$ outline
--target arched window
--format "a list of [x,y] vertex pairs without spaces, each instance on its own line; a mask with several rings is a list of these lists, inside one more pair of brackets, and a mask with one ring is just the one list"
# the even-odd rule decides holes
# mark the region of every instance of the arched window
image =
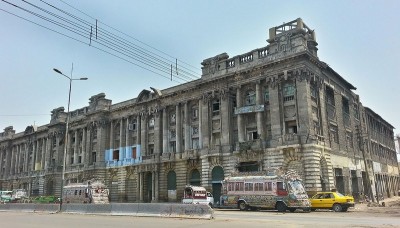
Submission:
[[252,90],[250,90],[246,92],[245,103],[246,107],[247,106],[255,105],[256,103],[256,95],[254,91]]
[[201,182],[200,176],[200,172],[196,169],[194,169],[191,173],[189,183],[191,184],[189,185],[200,186]]

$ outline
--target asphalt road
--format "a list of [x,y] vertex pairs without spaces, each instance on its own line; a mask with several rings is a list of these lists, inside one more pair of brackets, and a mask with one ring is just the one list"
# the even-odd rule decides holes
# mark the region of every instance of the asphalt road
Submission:
[[196,228],[205,227],[209,228],[216,227],[220,228],[225,227],[233,228],[238,227],[242,228],[275,227],[310,227],[314,228],[319,227],[363,227],[361,228],[378,227],[384,228],[393,227],[400,227],[400,217],[381,214],[375,217],[373,213],[369,213],[353,211],[342,213],[337,213],[329,211],[320,211],[308,213],[299,212],[291,213],[280,213],[273,211],[252,211],[244,212],[236,210],[215,210],[215,219],[211,220],[186,219],[168,218],[141,217],[121,216],[95,215],[68,214],[62,213],[53,214],[43,213],[5,212],[0,212],[0,228],[89,228],[93,227],[100,228],[112,227],[125,228],[139,227],[152,228],[166,228],[170,227],[185,228],[192,227]]

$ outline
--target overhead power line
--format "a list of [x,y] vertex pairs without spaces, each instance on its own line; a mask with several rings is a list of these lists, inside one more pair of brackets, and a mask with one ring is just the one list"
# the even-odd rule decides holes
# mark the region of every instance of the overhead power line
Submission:
[[[26,0],[21,0],[22,4],[11,3],[9,0],[0,0],[7,5],[18,11],[18,14],[2,8],[0,10],[9,14],[76,41],[88,45],[113,56],[158,75],[172,80],[176,82],[187,82],[200,78],[194,67],[155,48],[142,42],[137,39],[107,25],[97,20],[80,10],[61,0],[59,1],[93,20],[93,22],[90,22],[65,10],[58,6],[53,5],[43,0],[40,1],[42,5],[34,4]],[[110,31],[99,26],[99,24],[118,32],[128,38],[122,37]],[[35,21],[34,18],[39,18],[40,22]],[[152,51],[148,50],[150,47]]]

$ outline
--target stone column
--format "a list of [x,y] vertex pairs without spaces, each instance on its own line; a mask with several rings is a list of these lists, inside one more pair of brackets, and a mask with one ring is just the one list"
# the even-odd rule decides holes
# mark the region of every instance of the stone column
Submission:
[[203,117],[202,110],[202,99],[199,99],[198,105],[199,107],[199,119],[198,123],[199,121],[198,127],[199,143],[199,148],[202,149],[203,147],[202,130]]
[[167,115],[168,117],[167,108],[164,108],[162,114],[163,135],[163,153],[168,153],[168,124],[167,119],[168,121]]
[[139,114],[136,119],[137,123],[137,129],[136,133],[137,137],[137,141],[136,144],[141,146],[140,147],[140,148],[142,147],[141,142],[141,117]]
[[74,153],[73,151],[74,160],[73,164],[78,164],[79,144],[79,138],[78,129],[74,131],[75,142],[74,143]]
[[40,164],[41,162],[41,170],[45,169],[46,157],[47,152],[48,154],[48,147],[47,143],[48,141],[47,137],[43,138],[42,139],[42,154]]
[[145,173],[141,172],[139,174],[139,198],[140,202],[143,202],[143,182],[144,174]]
[[118,145],[120,150],[120,154],[121,154],[123,149],[122,148],[124,144],[123,143],[123,118],[121,118],[120,121],[120,125],[119,140],[119,145]]
[[92,139],[93,129],[96,127],[94,126],[88,126],[86,129],[86,136],[85,159],[85,166],[87,166],[93,162],[92,158],[91,157],[92,151],[93,149],[91,143],[92,145]]
[[[265,140],[265,134],[264,127],[263,122],[264,124],[263,116],[263,112],[258,112],[256,113],[257,127],[257,132],[262,140]],[[260,82],[257,82],[256,85],[256,105],[262,105],[263,103],[262,89],[261,88]]]
[[182,153],[182,121],[181,114],[180,105],[179,102],[176,106],[176,153]]
[[158,202],[159,198],[159,171],[155,171],[154,174],[155,172],[155,184],[154,182],[155,188],[155,201]]
[[[238,140],[239,142],[243,142],[246,141],[245,137],[244,120],[242,115],[241,114],[237,114],[237,118],[238,132]],[[236,96],[237,105],[237,108],[241,108],[243,105],[243,99],[240,86],[239,88],[238,86]]]
[[35,165],[37,152],[37,145],[38,141],[36,140],[32,142],[33,146],[33,149],[32,158],[30,166],[32,171],[36,170],[35,169]]
[[[65,159],[65,164],[70,164],[71,158],[71,156],[74,154],[71,154],[71,149],[70,151],[71,145],[71,136],[70,132],[68,132],[66,137],[69,139],[66,141],[64,141],[64,143],[66,147],[66,151],[67,151]],[[64,158],[63,155],[64,157],[64,147],[61,151],[60,159],[61,157],[60,161],[62,165],[63,166],[64,166],[63,162]]]
[[284,129],[282,129],[281,114],[281,104],[279,98],[279,86],[277,83],[276,85],[270,86],[269,89],[270,106],[271,126],[271,132],[272,136],[271,145],[273,147],[277,147],[275,146],[279,145],[279,140]]
[[152,189],[152,194],[151,198],[152,196],[151,202],[155,201],[155,173],[153,170],[152,175],[152,187],[151,185]]
[[155,119],[154,132],[154,154],[161,154],[162,134],[162,120],[161,122],[162,117],[160,116],[161,114],[161,112],[156,112],[154,115]]
[[201,111],[200,109],[201,117],[201,118],[199,122],[200,126],[201,132],[200,138],[202,138],[202,148],[208,148],[210,143],[210,135],[209,130],[210,132],[209,125],[210,125],[209,121],[209,100],[207,99],[205,99],[201,105]]
[[82,136],[82,140],[81,151],[82,149],[81,155],[81,159],[82,159],[81,163],[83,164],[87,161],[86,158],[86,154],[88,153],[86,149],[87,147],[87,127],[83,127],[82,130],[83,131],[82,134],[83,134]]
[[148,116],[143,115],[141,118],[141,146],[142,156],[147,155],[147,135],[146,137],[147,132],[147,128],[148,124],[147,125]]
[[189,111],[188,102],[185,102],[184,107],[184,143],[184,150],[189,150],[190,148],[191,139],[190,134],[190,118]]
[[15,153],[13,152],[14,148],[15,147],[11,147],[11,159],[10,164],[11,162],[10,174],[14,174],[15,172],[15,161],[14,156],[15,158]]
[[[226,94],[221,96],[221,108],[220,112],[221,118],[221,145],[224,146],[228,146],[230,145],[231,127],[232,129],[230,122],[232,113],[231,112],[230,106],[229,103],[229,94]],[[230,92],[225,92],[228,93]]]
[[110,126],[110,148],[112,152],[114,149],[114,125],[112,120],[111,119]]
[[126,128],[125,135],[125,147],[126,147],[130,146],[129,137],[129,118],[130,120],[129,115],[126,119],[126,126],[125,130]]

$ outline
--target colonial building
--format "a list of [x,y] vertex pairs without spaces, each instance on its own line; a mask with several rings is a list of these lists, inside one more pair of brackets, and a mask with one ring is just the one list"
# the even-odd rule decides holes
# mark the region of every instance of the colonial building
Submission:
[[[353,85],[318,58],[315,32],[298,19],[269,30],[268,45],[231,58],[225,53],[206,59],[202,63],[202,77],[197,80],[162,90],[155,89],[143,90],[136,98],[115,104],[102,93],[91,97],[88,106],[68,113],[62,108],[53,109],[49,124],[42,126],[28,126],[24,132],[16,133],[12,127],[7,127],[0,135],[0,189],[27,188],[31,195],[60,195],[62,168],[65,159],[65,179],[67,183],[80,182],[92,179],[104,180],[110,189],[111,202],[172,202],[181,200],[185,184],[202,185],[214,193],[215,199],[219,198],[221,187],[220,181],[234,172],[264,171],[270,168],[294,169],[300,173],[309,192],[336,189],[340,192],[353,195],[357,198],[360,194],[393,196],[399,188],[399,168],[395,149],[393,127],[372,110],[362,105]],[[68,114],[70,118],[67,145],[65,145],[65,128]]]

